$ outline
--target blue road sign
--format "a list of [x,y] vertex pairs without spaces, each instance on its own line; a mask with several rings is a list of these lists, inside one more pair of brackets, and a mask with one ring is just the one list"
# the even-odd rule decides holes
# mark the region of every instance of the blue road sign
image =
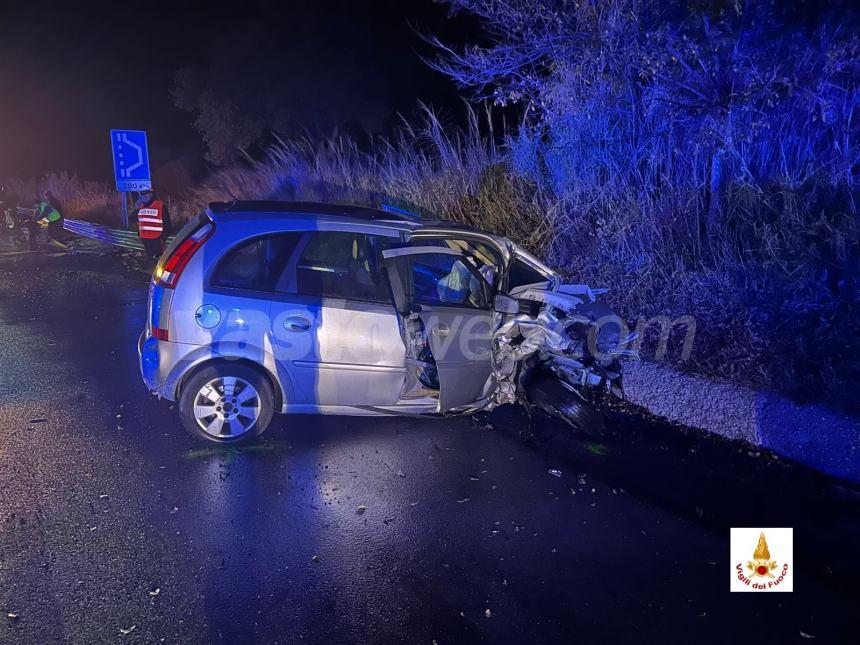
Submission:
[[111,130],[111,143],[113,156],[115,179],[117,190],[123,192],[137,191],[152,188],[146,135],[145,131],[127,130]]

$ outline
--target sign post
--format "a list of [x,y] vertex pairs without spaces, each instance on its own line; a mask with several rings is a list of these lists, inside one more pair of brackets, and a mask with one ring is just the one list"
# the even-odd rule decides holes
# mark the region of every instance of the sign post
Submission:
[[135,130],[111,130],[110,134],[116,187],[118,191],[122,193],[122,224],[124,228],[128,228],[128,206],[126,193],[134,191],[141,191],[152,187],[146,132]]

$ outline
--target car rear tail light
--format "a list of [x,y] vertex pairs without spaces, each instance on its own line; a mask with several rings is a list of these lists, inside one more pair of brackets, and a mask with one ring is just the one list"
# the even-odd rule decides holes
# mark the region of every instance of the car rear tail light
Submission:
[[153,283],[150,288],[148,307],[149,328],[151,337],[163,341],[169,341],[169,317],[173,294],[173,290],[164,287],[157,283]]
[[169,255],[160,260],[153,275],[155,282],[159,285],[171,289],[175,288],[183,271],[193,256],[211,236],[214,231],[214,224],[210,221],[206,221],[177,246]]

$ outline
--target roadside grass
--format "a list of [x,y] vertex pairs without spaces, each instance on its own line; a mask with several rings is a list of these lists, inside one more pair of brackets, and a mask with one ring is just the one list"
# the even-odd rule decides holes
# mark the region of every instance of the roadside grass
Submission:
[[306,138],[280,142],[271,149],[267,158],[245,167],[219,171],[193,192],[186,212],[193,212],[209,202],[236,199],[281,199],[399,206],[426,216],[442,217],[480,227],[511,238],[538,252],[546,249],[552,237],[550,222],[534,185],[511,172],[506,151],[496,145],[494,134],[483,129],[476,111],[469,110],[469,127],[465,130],[446,128],[434,112],[425,106],[419,125],[405,124],[394,139],[377,138],[372,152],[363,151],[351,138],[335,136],[323,141],[312,141]]
[[60,202],[68,216],[106,224],[115,224],[119,221],[118,214],[121,204],[119,195],[109,184],[91,181],[83,181],[73,174],[62,172],[47,175],[39,179],[30,179],[10,178],[4,182],[11,193],[17,197],[21,206],[29,207],[39,199],[42,191],[50,190]]

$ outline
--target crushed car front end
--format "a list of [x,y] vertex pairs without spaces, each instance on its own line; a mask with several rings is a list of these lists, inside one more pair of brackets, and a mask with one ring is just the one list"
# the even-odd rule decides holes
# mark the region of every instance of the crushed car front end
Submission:
[[[419,230],[404,247],[384,252],[406,352],[407,377],[402,394],[403,398],[428,397],[438,400],[438,413],[469,413],[515,402],[547,408],[542,402],[572,398],[569,410],[593,402],[612,390],[621,391],[622,361],[637,357],[635,334],[630,334],[623,319],[597,298],[604,292],[581,284],[565,284],[561,276],[509,240],[480,232],[436,228]],[[553,395],[545,396],[544,382],[552,382]]]

